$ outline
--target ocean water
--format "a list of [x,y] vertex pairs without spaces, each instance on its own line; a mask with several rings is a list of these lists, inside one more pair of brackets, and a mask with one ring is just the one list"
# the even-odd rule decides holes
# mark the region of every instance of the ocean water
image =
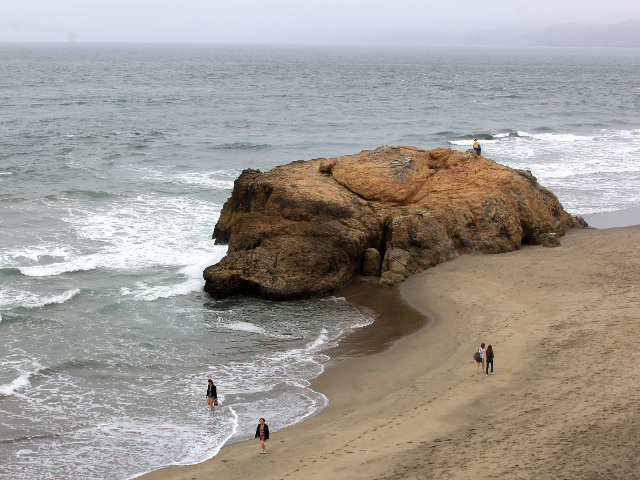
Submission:
[[[266,417],[273,431],[320,412],[329,400],[307,386],[330,359],[323,352],[353,330],[375,320],[340,297],[278,303],[245,297],[215,301],[202,292],[202,269],[223,257],[227,249],[212,244],[211,233],[235,179],[245,167],[265,170],[296,160],[354,153],[386,144],[467,149],[478,137],[485,156],[512,167],[529,169],[575,215],[611,211],[640,204],[640,51],[632,49],[564,49],[416,47],[397,48],[157,45],[3,45],[0,55],[0,476],[15,479],[125,479],[166,465],[194,463],[215,455],[224,443],[251,438],[258,417]],[[205,401],[206,379],[215,380],[222,405],[211,415]]]

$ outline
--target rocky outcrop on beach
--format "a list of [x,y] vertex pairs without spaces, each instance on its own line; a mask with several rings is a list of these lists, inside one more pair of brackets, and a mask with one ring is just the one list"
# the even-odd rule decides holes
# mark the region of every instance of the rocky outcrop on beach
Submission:
[[544,237],[543,244],[542,242],[543,247],[551,248],[560,247],[561,245],[560,240],[556,237],[555,233],[552,232],[545,235]]
[[213,234],[216,244],[228,244],[228,253],[220,262],[204,270],[205,290],[218,299],[242,293],[277,300],[322,296],[340,291],[357,273],[380,277],[379,284],[384,287],[401,282],[408,276],[463,254],[503,253],[519,249],[522,244],[542,244],[550,237],[561,237],[568,228],[583,228],[581,222],[564,211],[554,194],[540,185],[530,171],[514,170],[472,153],[442,148],[427,151],[412,147],[384,147],[342,157],[295,162],[264,172],[246,169],[235,182],[232,195],[225,204]]

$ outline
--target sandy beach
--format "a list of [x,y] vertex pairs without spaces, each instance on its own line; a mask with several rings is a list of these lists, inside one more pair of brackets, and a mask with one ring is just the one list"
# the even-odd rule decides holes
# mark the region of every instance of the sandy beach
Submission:
[[[411,277],[392,293],[374,295],[388,307],[380,316],[412,315],[413,332],[379,354],[373,346],[368,354],[331,366],[311,384],[331,400],[328,409],[304,422],[271,434],[267,455],[261,455],[258,440],[225,446],[215,458],[197,465],[169,467],[140,477],[146,480],[171,479],[358,479],[467,479],[488,476],[513,479],[640,479],[637,451],[640,445],[640,374],[637,341],[640,335],[640,226],[599,230],[570,230],[559,248],[525,246],[519,251],[498,255],[464,256]],[[477,374],[473,353],[482,341],[495,349],[495,375]],[[366,293],[345,293],[345,297],[361,295],[367,303]],[[411,332],[398,328],[398,336]]]

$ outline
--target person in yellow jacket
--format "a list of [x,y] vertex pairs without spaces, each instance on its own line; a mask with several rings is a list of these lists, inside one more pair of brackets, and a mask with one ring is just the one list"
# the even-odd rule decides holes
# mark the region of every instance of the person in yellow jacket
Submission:
[[480,156],[481,154],[481,147],[477,139],[474,139],[474,141],[473,148],[477,156]]

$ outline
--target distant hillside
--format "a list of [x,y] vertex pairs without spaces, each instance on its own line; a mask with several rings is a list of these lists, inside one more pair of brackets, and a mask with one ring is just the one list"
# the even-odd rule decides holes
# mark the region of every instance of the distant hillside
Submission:
[[516,43],[517,45],[528,46],[587,47],[640,47],[640,20],[630,20],[606,27],[594,25],[590,26],[571,24],[560,24],[528,33],[520,37]]
[[[640,19],[622,22],[611,26],[595,25],[565,24],[557,24],[546,28],[535,30],[524,30],[520,27],[484,29],[480,28],[466,31],[447,30],[389,29],[377,30],[361,36],[357,39],[357,43],[391,45],[447,45],[530,46],[579,47],[640,47]],[[334,37],[334,43],[349,43],[354,41],[354,37]]]

